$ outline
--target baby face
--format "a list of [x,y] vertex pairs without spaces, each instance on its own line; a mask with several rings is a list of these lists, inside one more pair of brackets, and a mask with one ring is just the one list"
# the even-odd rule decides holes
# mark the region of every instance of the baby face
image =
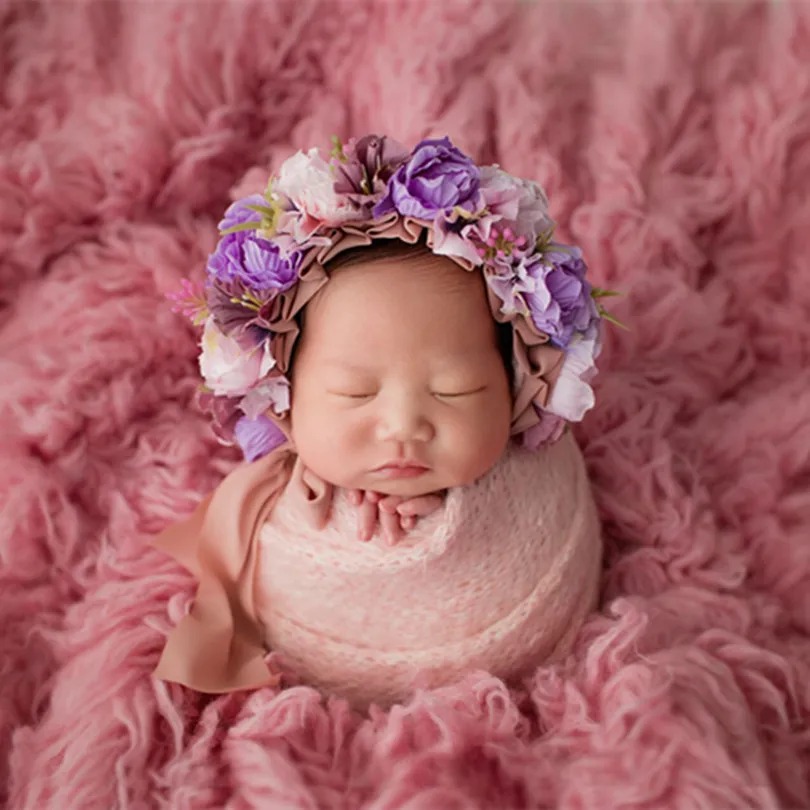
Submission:
[[340,487],[411,497],[470,483],[488,471],[498,460],[509,440],[511,413],[510,387],[480,274],[465,271],[445,257],[419,253],[412,256],[376,259],[337,270],[322,291],[309,303],[292,378],[291,433],[302,462],[323,479]]

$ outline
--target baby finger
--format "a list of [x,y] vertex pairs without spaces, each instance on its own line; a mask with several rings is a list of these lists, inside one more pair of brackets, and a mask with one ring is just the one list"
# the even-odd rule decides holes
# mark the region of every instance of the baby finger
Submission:
[[395,546],[402,538],[402,528],[400,524],[400,516],[395,513],[379,512],[380,523],[383,534],[386,541],[389,546]]
[[358,532],[359,539],[364,542],[369,542],[372,538],[376,527],[378,516],[378,512],[377,505],[373,503],[368,499],[364,499],[358,510],[359,519]]
[[401,503],[403,503],[403,499],[401,496],[391,495],[380,500],[378,505],[381,512],[392,514],[396,513]]
[[407,500],[398,507],[398,511],[401,515],[405,516],[424,517],[440,509],[444,502],[444,498],[440,495],[431,495],[420,496]]

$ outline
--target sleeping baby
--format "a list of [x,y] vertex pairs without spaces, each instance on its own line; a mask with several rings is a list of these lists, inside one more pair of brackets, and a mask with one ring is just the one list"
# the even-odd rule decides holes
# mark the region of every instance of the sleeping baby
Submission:
[[566,654],[581,624],[597,602],[601,560],[600,530],[581,455],[568,428],[594,404],[590,386],[604,313],[577,248],[557,243],[541,187],[491,166],[479,167],[445,138],[424,140],[410,152],[387,137],[367,136],[323,156],[316,148],[288,159],[265,191],[233,204],[220,224],[222,239],[208,263],[208,281],[199,292],[187,282],[178,307],[204,326],[200,367],[206,384],[201,398],[221,439],[239,445],[246,459],[186,521],[166,529],[154,542],[193,572],[200,585],[189,611],[169,635],[156,675],[214,694],[275,684],[280,676],[265,663],[271,650],[298,679],[361,707],[405,701],[415,687],[447,684],[474,670],[485,670],[511,682]]

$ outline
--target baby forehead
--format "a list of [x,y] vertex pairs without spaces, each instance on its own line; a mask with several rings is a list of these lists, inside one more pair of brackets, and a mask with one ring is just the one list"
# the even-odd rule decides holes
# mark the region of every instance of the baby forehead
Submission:
[[[481,274],[466,270],[447,258],[429,253],[413,255],[389,256],[354,262],[330,272],[329,280],[308,305],[307,310],[343,308],[348,309],[362,308],[369,305],[388,306],[394,303],[398,316],[403,317],[446,306],[467,306],[475,310],[484,325],[493,320],[487,303],[486,284]],[[332,306],[323,306],[328,301]]]
[[453,351],[471,351],[483,343],[491,344],[495,330],[495,323],[487,305],[484,292],[457,284],[453,286],[421,285],[414,278],[404,282],[376,284],[368,278],[358,279],[358,284],[325,293],[321,301],[315,301],[303,324],[303,334],[316,333],[330,341],[349,341],[363,343],[367,338],[380,347],[393,343],[420,347],[426,343],[438,352],[452,347]]
[[492,316],[482,275],[468,271],[444,257],[418,253],[405,256],[387,256],[338,267],[324,286],[305,308],[302,322],[304,342],[331,354],[333,350],[389,355],[403,351],[459,356],[491,349],[495,342],[495,322]]

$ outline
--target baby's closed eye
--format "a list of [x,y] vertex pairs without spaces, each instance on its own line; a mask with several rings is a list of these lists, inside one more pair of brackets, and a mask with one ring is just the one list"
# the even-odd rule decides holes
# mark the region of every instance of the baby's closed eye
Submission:
[[379,392],[379,385],[376,381],[359,376],[356,380],[352,378],[344,379],[340,378],[327,382],[326,390],[329,395],[340,399],[361,401],[373,399]]
[[434,397],[441,399],[456,399],[475,395],[484,392],[488,389],[489,385],[477,385],[479,386],[455,388],[449,386],[442,390],[434,390],[432,393]]
[[357,400],[370,399],[376,396],[376,392],[346,391],[332,391],[328,391],[331,395],[348,399],[353,399]]

